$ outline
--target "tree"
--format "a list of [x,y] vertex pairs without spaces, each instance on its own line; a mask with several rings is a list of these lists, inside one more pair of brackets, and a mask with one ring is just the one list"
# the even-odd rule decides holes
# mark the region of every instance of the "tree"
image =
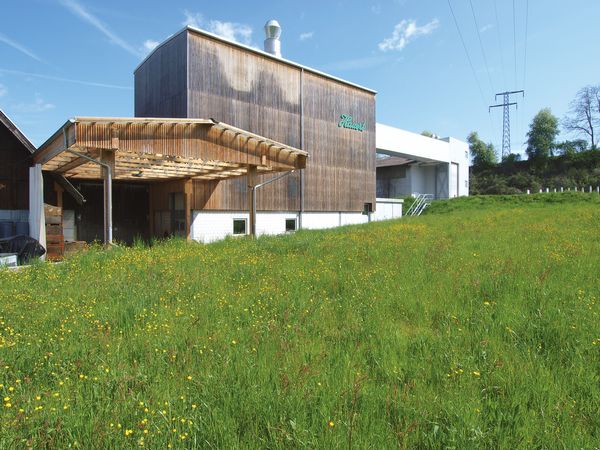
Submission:
[[513,164],[516,162],[521,161],[521,155],[519,154],[511,153],[502,157],[502,163]]
[[433,138],[434,136],[434,135],[431,131],[427,130],[425,130],[421,132],[421,135],[427,137]]
[[563,127],[568,131],[590,140],[592,149],[596,150],[597,133],[600,126],[600,85],[594,86],[587,86],[579,90],[575,98],[570,104],[570,109],[568,114],[563,120]]
[[558,127],[558,120],[551,112],[550,108],[544,108],[538,112],[531,122],[530,129],[527,135],[527,147],[526,152],[530,160],[544,160],[553,155],[553,152],[556,147],[555,140],[559,132]]
[[588,142],[583,139],[578,139],[576,140],[567,140],[563,142],[556,144],[556,148],[560,154],[569,156],[585,151],[587,148]]
[[497,158],[493,144],[489,143],[487,144],[480,139],[477,132],[473,131],[468,135],[467,139],[474,167],[481,168],[491,167],[497,163]]

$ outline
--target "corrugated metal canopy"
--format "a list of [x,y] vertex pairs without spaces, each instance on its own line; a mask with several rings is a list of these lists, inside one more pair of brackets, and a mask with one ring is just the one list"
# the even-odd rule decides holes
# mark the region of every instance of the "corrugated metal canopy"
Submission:
[[304,151],[212,119],[127,118],[93,117],[77,117],[68,121],[34,153],[34,162],[41,164],[44,170],[60,173],[68,178],[91,179],[102,179],[101,168],[81,155],[100,160],[108,154],[114,154],[113,179],[146,180],[156,180],[178,178],[190,178],[212,180],[229,178],[246,175],[248,166],[256,166],[259,173],[286,171],[305,168],[308,154]]

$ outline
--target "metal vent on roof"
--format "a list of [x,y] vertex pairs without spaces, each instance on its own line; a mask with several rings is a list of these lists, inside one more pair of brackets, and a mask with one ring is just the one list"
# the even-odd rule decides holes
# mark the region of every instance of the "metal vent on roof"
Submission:
[[281,57],[281,43],[280,39],[281,33],[281,27],[277,20],[269,20],[264,27],[265,30],[264,51],[273,55],[277,57]]

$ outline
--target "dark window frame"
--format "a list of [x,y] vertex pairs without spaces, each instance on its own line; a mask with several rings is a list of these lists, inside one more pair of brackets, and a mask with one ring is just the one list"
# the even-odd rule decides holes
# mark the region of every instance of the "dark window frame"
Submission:
[[[286,218],[285,221],[285,232],[288,233],[294,232],[297,231],[297,218]],[[291,222],[293,222],[293,229],[289,228],[287,224]]]
[[[234,218],[233,221],[233,235],[236,236],[247,235],[248,225],[248,219],[244,218]],[[243,222],[243,231],[236,232],[236,222],[239,223],[239,222]]]

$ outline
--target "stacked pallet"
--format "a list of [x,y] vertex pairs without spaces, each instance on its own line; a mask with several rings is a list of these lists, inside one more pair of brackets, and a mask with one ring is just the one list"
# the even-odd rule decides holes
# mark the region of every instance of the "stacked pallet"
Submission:
[[46,229],[46,244],[47,258],[52,261],[62,260],[64,256],[64,251],[65,247],[64,240],[63,227],[62,208],[56,206],[45,204],[44,206]]

